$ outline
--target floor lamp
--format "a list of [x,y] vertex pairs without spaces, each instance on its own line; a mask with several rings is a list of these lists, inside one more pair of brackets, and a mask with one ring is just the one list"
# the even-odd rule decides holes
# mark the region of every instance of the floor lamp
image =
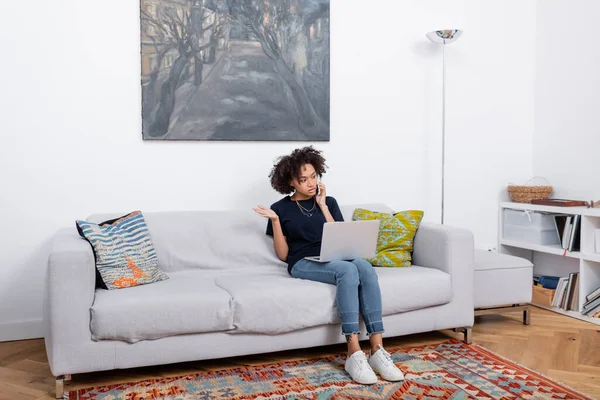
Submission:
[[433,43],[442,45],[443,78],[442,97],[442,188],[441,211],[441,224],[444,224],[444,212],[445,182],[445,114],[446,92],[446,68],[445,45],[455,42],[461,35],[463,31],[456,29],[449,30],[438,30],[426,33],[426,35]]

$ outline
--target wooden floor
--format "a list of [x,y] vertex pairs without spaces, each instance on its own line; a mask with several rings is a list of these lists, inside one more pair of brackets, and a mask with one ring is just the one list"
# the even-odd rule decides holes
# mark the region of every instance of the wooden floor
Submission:
[[[600,399],[600,328],[596,325],[533,307],[530,327],[521,324],[521,312],[477,317],[473,332],[473,341],[505,357],[559,381],[591,397]],[[54,379],[48,367],[43,339],[0,343],[0,400],[54,399]],[[343,352],[346,345],[337,345],[309,349],[261,355],[142,368],[75,375],[72,381],[67,384],[65,390],[136,380],[159,376],[174,376],[198,371],[283,360]],[[449,337],[462,338],[462,334],[444,331],[383,340],[386,347],[415,345],[438,342]],[[363,342],[363,348],[368,349],[367,344]]]

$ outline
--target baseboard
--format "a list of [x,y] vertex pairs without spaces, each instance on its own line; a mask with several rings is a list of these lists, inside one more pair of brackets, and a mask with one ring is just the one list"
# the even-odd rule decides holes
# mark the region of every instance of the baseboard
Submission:
[[42,338],[43,336],[43,322],[42,317],[38,319],[21,320],[5,322],[0,322],[0,342],[9,341]]

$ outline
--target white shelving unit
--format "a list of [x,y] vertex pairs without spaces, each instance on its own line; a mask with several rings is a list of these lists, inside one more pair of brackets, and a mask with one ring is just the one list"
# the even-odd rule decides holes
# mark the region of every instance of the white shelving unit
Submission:
[[[499,219],[498,250],[503,253],[519,256],[529,259],[534,265],[534,273],[558,276],[568,276],[570,272],[579,272],[579,307],[580,311],[585,301],[585,297],[600,286],[600,253],[595,252],[595,231],[600,228],[600,209],[593,209],[585,207],[562,207],[535,205],[523,203],[504,202],[500,204]],[[504,214],[506,209],[560,214],[581,215],[580,227],[581,231],[581,240],[580,251],[565,252],[560,245],[543,245],[521,241],[505,239],[503,230],[504,224]],[[600,318],[587,317],[576,311],[569,310],[532,303],[537,306],[549,310],[600,325]]]

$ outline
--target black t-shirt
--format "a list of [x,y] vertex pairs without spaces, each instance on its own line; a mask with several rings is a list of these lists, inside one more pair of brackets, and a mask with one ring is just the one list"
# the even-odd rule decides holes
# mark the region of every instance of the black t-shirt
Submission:
[[[286,196],[277,202],[271,205],[271,209],[278,215],[283,233],[286,238],[288,246],[288,255],[286,261],[288,264],[288,272],[291,273],[291,269],[296,262],[307,256],[316,256],[320,255],[323,225],[326,221],[325,217],[313,198],[306,200],[302,200],[298,201],[303,208],[310,211],[314,206],[314,210],[309,212],[313,215],[309,217],[303,214],[297,203],[288,196]],[[326,203],[331,214],[335,221],[344,221],[343,217],[335,198],[327,196]],[[268,219],[266,234],[273,236],[272,220]]]

